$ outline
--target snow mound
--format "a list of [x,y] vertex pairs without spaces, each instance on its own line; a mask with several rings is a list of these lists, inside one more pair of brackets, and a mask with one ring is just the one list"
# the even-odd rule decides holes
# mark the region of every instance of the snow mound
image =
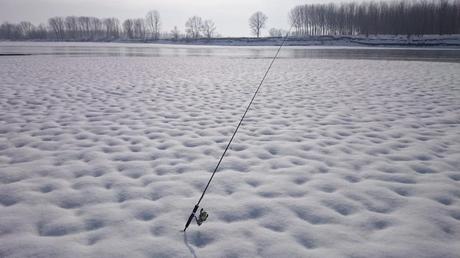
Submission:
[[180,231],[206,183],[237,122],[268,64],[268,59],[219,58],[207,57],[33,57],[4,57],[0,59],[0,214],[0,257],[458,257],[460,250],[460,64],[427,62],[295,59],[278,60],[250,111],[202,204],[211,216],[203,226],[192,225],[185,235]]

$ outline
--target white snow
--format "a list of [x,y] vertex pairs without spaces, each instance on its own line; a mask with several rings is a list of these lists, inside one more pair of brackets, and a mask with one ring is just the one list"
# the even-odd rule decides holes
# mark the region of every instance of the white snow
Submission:
[[[405,35],[344,35],[306,36],[300,37],[289,37],[285,43],[286,46],[331,46],[375,46],[398,47],[428,47],[457,48],[460,46],[460,35],[413,35],[409,36]],[[168,44],[206,45],[237,46],[276,46],[280,45],[282,41],[282,37],[254,38],[224,38],[202,39],[179,39],[181,40],[162,39],[153,43]]]
[[[286,46],[318,46],[322,47],[326,46],[347,47],[373,46],[396,47],[415,47],[432,48],[434,47],[448,49],[454,48],[458,49],[460,46],[460,34],[436,35],[392,35],[380,34],[378,35],[337,35],[305,36],[299,37],[291,36],[285,43]],[[114,45],[133,45],[143,47],[150,45],[160,45],[164,50],[167,45],[184,45],[192,46],[196,45],[219,46],[279,46],[282,41],[282,37],[264,37],[260,38],[242,37],[221,37],[223,38],[201,39],[181,39],[177,40],[169,39],[162,39],[143,44],[146,41],[134,40],[123,40],[111,42]],[[100,45],[107,45],[107,42],[57,42],[35,41],[18,42],[18,41],[0,41],[0,47],[3,45],[20,44],[33,45],[36,47],[43,46],[47,47],[55,45],[60,46],[80,44],[82,45],[86,44],[95,46]]]
[[0,257],[458,257],[460,251],[460,63],[434,62],[285,58],[277,60],[202,203],[210,215],[208,221],[200,227],[193,224],[185,234],[180,232],[270,60],[219,57],[102,57],[29,56],[27,57],[0,57]]

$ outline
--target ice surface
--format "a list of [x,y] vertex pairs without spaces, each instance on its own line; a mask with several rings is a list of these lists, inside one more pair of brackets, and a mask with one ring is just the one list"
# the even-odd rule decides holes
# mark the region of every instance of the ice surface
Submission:
[[250,111],[202,204],[210,215],[203,227],[192,225],[186,234],[180,232],[270,59],[254,59],[203,57],[33,57],[2,57],[0,64],[0,257],[459,257],[460,248],[460,64],[427,62],[347,60],[289,59],[278,60]]

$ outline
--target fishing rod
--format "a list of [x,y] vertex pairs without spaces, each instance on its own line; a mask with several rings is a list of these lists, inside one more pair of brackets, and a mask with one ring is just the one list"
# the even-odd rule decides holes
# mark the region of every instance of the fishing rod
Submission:
[[185,232],[194,218],[199,226],[208,218],[208,213],[202,208],[198,217],[195,215],[204,196],[221,163],[231,144],[242,123],[254,100],[256,96],[264,82],[273,64],[277,58],[289,35],[293,27],[292,24],[290,28],[284,37],[281,44],[278,49],[270,64],[252,97],[234,132],[228,143],[217,164],[206,186],[203,191],[201,196],[196,204],[193,209],[186,223],[183,231]]

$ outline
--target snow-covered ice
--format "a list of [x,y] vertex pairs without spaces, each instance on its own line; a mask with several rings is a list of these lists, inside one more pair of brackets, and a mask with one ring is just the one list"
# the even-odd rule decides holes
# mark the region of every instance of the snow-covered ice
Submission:
[[350,60],[287,58],[277,60],[202,203],[211,216],[201,228],[193,224],[185,234],[180,232],[270,60],[265,58],[195,57],[101,57],[29,56],[31,57],[0,57],[0,257],[460,257],[460,63],[371,60]]

